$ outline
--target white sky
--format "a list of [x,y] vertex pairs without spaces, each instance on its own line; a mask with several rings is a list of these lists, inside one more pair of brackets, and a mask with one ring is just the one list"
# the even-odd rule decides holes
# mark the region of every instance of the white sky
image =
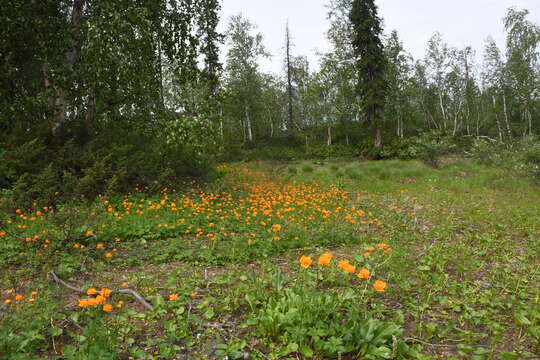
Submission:
[[[443,39],[451,46],[461,48],[470,45],[477,51],[477,61],[481,60],[485,38],[490,34],[500,46],[504,46],[505,38],[502,21],[507,9],[513,6],[530,10],[529,19],[540,25],[540,0],[376,0],[380,14],[385,20],[385,33],[396,29],[406,49],[416,58],[424,57],[426,41],[437,31],[443,34]],[[265,71],[280,72],[282,68],[283,47],[286,21],[288,20],[295,47],[293,51],[293,55],[307,55],[312,67],[317,65],[316,51],[327,51],[331,48],[326,38],[326,32],[329,27],[326,8],[327,0],[222,0],[222,17],[219,30],[224,30],[230,16],[240,12],[258,26],[258,30],[264,35],[267,50],[273,54],[272,59],[261,61],[261,69]]]

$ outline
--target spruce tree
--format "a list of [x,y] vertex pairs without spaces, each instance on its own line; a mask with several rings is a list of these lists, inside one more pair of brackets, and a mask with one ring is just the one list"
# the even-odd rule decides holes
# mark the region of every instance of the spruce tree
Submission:
[[356,68],[358,76],[357,89],[357,93],[362,108],[369,124],[373,125],[374,135],[374,144],[375,148],[380,148],[382,144],[381,125],[384,106],[386,87],[386,83],[384,74],[386,62],[381,39],[382,31],[381,20],[377,14],[377,7],[373,0],[353,0],[352,7],[349,17],[352,25],[352,43],[356,60]]

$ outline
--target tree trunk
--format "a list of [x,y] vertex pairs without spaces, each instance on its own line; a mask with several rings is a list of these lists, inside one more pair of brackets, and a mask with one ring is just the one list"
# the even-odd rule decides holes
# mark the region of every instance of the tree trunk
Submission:
[[328,125],[327,130],[327,146],[331,146],[332,144],[332,140],[331,127],[332,126]]
[[439,99],[440,107],[442,112],[443,122],[443,126],[442,126],[445,132],[446,130],[446,113],[444,107],[442,98],[442,94],[440,92],[439,95]]
[[224,132],[223,115],[223,108],[221,105],[220,110],[220,134],[222,141],[224,138]]
[[452,134],[455,137],[461,124],[462,123],[458,122],[459,115],[461,111],[462,104],[463,104],[462,100],[460,100],[458,106],[458,107],[454,114],[454,126]]
[[241,121],[241,125],[243,134],[243,142],[245,143],[247,139],[246,126],[246,125],[243,119],[239,120]]
[[164,98],[163,75],[162,56],[161,44],[161,40],[159,38],[158,40],[158,57],[159,65],[158,63],[159,71],[159,77],[160,97],[160,110],[162,111],[165,109]]
[[291,47],[289,27],[287,22],[286,31],[286,57],[287,73],[288,95],[288,99],[289,131],[292,133],[294,130],[293,107],[292,79],[291,58]]
[[378,122],[377,123],[375,127],[375,133],[374,146],[376,149],[380,149],[382,146],[382,138],[381,129]]
[[530,108],[526,108],[526,114],[528,119],[529,135],[530,136],[534,135],[533,134],[532,129],[532,115],[529,109]]
[[508,118],[507,112],[506,97],[504,93],[504,91],[502,95],[503,97],[503,109],[506,127],[508,139],[511,141],[513,137]]
[[249,111],[247,103],[245,105],[246,127],[247,127],[247,138],[249,142],[252,142],[253,140],[253,136],[251,123]]
[[492,100],[493,106],[496,122],[498,130],[499,139],[502,143],[503,141],[502,129],[499,117],[497,112],[496,103],[496,98],[494,94],[492,97]]
[[[80,32],[83,21],[83,12],[87,0],[74,0],[71,13],[71,18],[70,22],[72,34],[70,38],[68,51],[65,54],[65,65],[68,70],[72,70],[79,56],[80,46]],[[57,125],[61,125],[65,122],[67,115],[67,103],[66,98],[67,94],[65,89],[58,89],[58,96],[54,101],[55,109],[56,113]]]
[[85,126],[87,135],[90,140],[94,135],[94,121],[95,115],[96,99],[95,88],[91,88],[89,93],[88,102],[87,115],[85,119]]

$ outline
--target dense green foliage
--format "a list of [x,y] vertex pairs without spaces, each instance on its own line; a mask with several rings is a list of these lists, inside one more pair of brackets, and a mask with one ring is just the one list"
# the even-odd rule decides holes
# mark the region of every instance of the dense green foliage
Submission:
[[184,169],[205,168],[214,153],[219,149],[215,117],[216,107],[215,95],[219,73],[218,50],[220,36],[216,31],[219,3],[215,1],[194,2],[187,0],[139,1],[135,2],[86,0],[65,1],[51,0],[33,2],[16,0],[1,9],[0,62],[0,161],[3,170],[0,176],[0,187],[14,187],[31,191],[37,186],[46,187],[34,179],[44,180],[53,187],[52,192],[91,194],[109,188],[125,189],[135,183],[147,184],[163,175],[164,171],[180,175]]

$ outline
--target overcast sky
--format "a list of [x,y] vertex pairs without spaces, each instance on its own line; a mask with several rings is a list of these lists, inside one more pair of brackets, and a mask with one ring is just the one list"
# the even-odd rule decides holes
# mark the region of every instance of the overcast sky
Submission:
[[[394,29],[398,31],[406,49],[416,58],[424,57],[426,41],[437,31],[443,34],[443,38],[449,45],[462,48],[470,44],[477,52],[477,58],[480,60],[485,39],[490,34],[502,48],[504,44],[504,38],[502,19],[509,7],[525,8],[530,11],[529,19],[540,25],[540,0],[376,0],[380,14],[384,19],[384,28],[387,33]],[[229,17],[240,12],[258,26],[258,30],[264,35],[266,48],[273,56],[270,60],[261,62],[262,71],[280,72],[282,68],[282,60],[285,24],[288,19],[295,46],[293,55],[307,55],[312,65],[316,66],[317,60],[316,51],[328,51],[330,47],[325,35],[329,25],[326,17],[328,0],[222,0],[222,18],[219,30],[224,30]]]

